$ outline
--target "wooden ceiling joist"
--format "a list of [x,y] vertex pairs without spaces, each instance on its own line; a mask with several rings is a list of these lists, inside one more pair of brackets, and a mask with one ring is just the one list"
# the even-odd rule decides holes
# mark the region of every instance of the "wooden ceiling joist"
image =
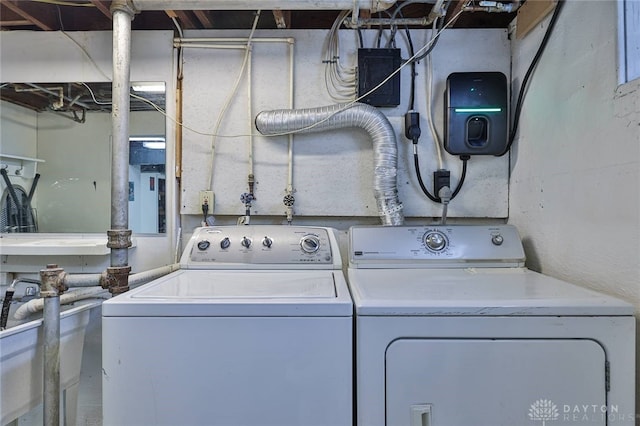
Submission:
[[176,19],[180,22],[179,23],[183,29],[195,29],[199,28],[195,20],[193,20],[191,15],[187,11],[181,10],[166,10],[165,12],[168,17]]
[[291,11],[273,10],[273,15],[278,29],[286,29],[291,27]]
[[193,12],[204,28],[214,28],[214,25],[212,20],[208,12],[203,10],[194,10]]
[[56,14],[49,13],[49,10],[34,2],[21,1],[15,0],[2,0],[2,5],[27,20],[33,25],[44,31],[57,31],[59,27]]
[[112,15],[110,9],[110,1],[98,0],[90,0],[93,5],[101,12],[107,17],[112,20]]

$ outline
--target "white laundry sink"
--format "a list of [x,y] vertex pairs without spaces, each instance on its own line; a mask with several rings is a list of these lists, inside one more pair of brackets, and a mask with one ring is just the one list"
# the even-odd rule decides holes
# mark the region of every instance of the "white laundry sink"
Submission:
[[106,236],[85,235],[83,234],[71,238],[66,234],[22,234],[18,235],[10,234],[5,234],[0,239],[0,253],[4,255],[22,255],[26,256],[41,255],[105,255],[110,253],[110,249],[106,246],[107,240]]
[[[12,303],[9,320],[6,330],[0,332],[0,424],[4,425],[28,412],[42,402],[43,388],[43,331],[41,314],[34,314],[25,320],[17,321],[12,319],[14,310],[21,304]],[[85,332],[90,317],[90,309],[101,304],[102,299],[86,299],[70,305],[61,306],[60,341],[60,381],[62,389],[66,392],[65,403],[66,424],[75,424],[77,401],[77,393],[80,374]]]

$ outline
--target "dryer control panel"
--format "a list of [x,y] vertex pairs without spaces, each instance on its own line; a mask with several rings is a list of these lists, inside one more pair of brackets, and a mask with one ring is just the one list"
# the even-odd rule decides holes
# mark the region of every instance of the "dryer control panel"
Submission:
[[350,228],[349,250],[350,266],[358,268],[395,268],[497,266],[524,266],[525,256],[520,237],[515,227],[508,225],[487,226],[483,225],[434,225],[426,226],[374,227],[370,226],[356,227]]
[[334,232],[331,228],[299,226],[257,225],[241,226],[218,226],[197,228],[188,243],[181,259],[181,268],[190,269],[214,269],[237,268],[248,269],[341,269],[341,261]]

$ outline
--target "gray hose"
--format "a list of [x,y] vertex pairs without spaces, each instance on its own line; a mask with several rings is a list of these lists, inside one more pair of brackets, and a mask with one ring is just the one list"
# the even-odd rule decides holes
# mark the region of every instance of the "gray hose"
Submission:
[[255,122],[257,130],[264,135],[272,135],[291,132],[309,133],[342,128],[357,127],[364,129],[372,139],[374,159],[374,191],[378,210],[383,226],[398,226],[403,224],[402,203],[398,200],[397,187],[397,149],[395,132],[385,115],[374,107],[360,103],[355,103],[351,105],[337,105],[308,109],[263,111],[256,116]]
[[[81,300],[91,298],[99,298],[107,294],[107,290],[100,287],[95,287],[91,288],[87,288],[62,294],[59,298],[60,305],[71,303]],[[25,303],[16,309],[13,316],[15,320],[22,320],[27,318],[32,314],[43,310],[47,298],[39,298],[37,299],[33,299]]]

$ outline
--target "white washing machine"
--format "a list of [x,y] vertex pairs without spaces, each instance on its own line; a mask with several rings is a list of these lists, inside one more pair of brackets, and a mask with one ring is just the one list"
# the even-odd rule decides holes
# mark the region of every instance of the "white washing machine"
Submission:
[[286,226],[201,227],[195,231],[182,256],[180,270],[103,303],[103,417],[105,425],[125,425],[326,426],[352,425],[353,307],[341,267],[341,259],[334,234],[329,228]]
[[435,426],[634,425],[635,325],[633,305],[523,268],[525,256],[517,230],[510,226],[404,226],[400,227],[354,227],[350,231],[348,279],[356,311],[356,365],[357,425],[362,426]]

